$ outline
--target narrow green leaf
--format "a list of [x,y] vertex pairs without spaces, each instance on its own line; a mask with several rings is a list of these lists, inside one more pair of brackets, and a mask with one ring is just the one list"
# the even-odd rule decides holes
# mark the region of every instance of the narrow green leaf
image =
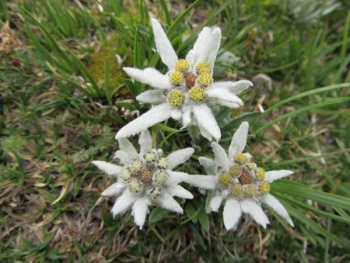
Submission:
[[343,197],[338,195],[331,194],[305,186],[307,185],[300,184],[292,181],[284,180],[279,180],[274,182],[271,186],[272,192],[278,192],[292,195],[294,196],[312,200],[323,204],[327,204],[333,207],[341,208],[346,210],[350,210],[350,198]]
[[198,218],[202,228],[206,231],[209,231],[210,225],[209,217],[205,210],[204,206],[201,206],[201,208],[198,214]]
[[164,13],[166,18],[166,22],[169,26],[171,23],[171,15],[168,8],[167,2],[164,0],[160,0],[161,8],[162,6],[162,10]]
[[155,223],[162,220],[163,219],[169,214],[169,211],[160,207],[156,207],[151,213],[149,217],[149,221],[152,223]]
[[295,110],[287,113],[274,119],[265,125],[257,129],[254,133],[255,135],[259,133],[269,127],[275,123],[298,114],[311,110],[324,107],[324,106],[333,105],[338,103],[342,103],[348,101],[350,101],[350,97],[346,97],[344,98],[340,98],[332,99],[324,101],[314,104],[309,105]]
[[199,4],[200,0],[197,0],[189,6],[182,14],[177,17],[177,18],[171,26],[167,32],[167,36],[170,38],[172,38],[175,33],[181,25],[181,24],[185,17],[193,8]]
[[274,194],[274,195],[279,197],[279,199],[284,199],[298,207],[299,207],[305,210],[306,211],[310,211],[316,214],[332,219],[336,220],[340,222],[350,223],[350,218],[346,218],[341,216],[338,216],[328,212],[326,212],[304,203],[297,200],[281,194]]
[[[318,233],[328,238],[338,244],[344,247],[349,248],[350,248],[350,244],[347,242],[339,238],[333,234],[329,232],[317,223],[312,220],[298,210],[294,208],[287,203],[283,203],[290,215],[298,220],[304,225],[310,228],[313,232]],[[296,221],[296,225],[298,224]],[[306,236],[306,238],[310,238],[308,237]]]

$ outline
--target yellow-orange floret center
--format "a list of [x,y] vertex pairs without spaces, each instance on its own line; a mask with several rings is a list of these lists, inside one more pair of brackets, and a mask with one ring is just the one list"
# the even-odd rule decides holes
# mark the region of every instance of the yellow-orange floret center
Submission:
[[178,71],[183,72],[188,71],[189,67],[189,61],[182,59],[178,60],[175,64],[175,69]]
[[201,73],[198,77],[198,82],[201,87],[207,87],[213,80],[213,79],[210,73],[206,72]]
[[189,93],[188,93],[190,98],[194,101],[198,102],[203,100],[205,96],[205,92],[203,88],[195,86],[196,87],[192,87],[189,91]]
[[172,90],[168,95],[168,100],[171,106],[176,107],[181,106],[183,102],[185,97],[183,93],[181,91],[177,90]]
[[175,71],[171,73],[169,77],[169,80],[171,84],[177,86],[181,86],[184,80],[183,73],[179,71]]

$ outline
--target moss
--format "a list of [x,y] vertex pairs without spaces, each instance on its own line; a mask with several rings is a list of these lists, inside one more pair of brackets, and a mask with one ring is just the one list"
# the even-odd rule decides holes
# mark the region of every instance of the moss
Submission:
[[109,88],[112,95],[117,91],[117,87],[123,84],[122,79],[128,76],[124,72],[119,66],[116,57],[117,53],[123,58],[123,50],[119,50],[116,48],[120,45],[117,44],[121,41],[118,35],[114,34],[107,39],[105,45],[99,46],[97,51],[90,56],[86,62],[88,70],[92,75],[101,88],[103,87],[105,76],[105,67],[108,60],[110,64],[109,83]]

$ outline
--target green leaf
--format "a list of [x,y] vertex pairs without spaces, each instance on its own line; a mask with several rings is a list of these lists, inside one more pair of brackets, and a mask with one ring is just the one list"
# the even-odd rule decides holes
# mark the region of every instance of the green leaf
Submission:
[[168,215],[169,211],[166,209],[164,209],[160,207],[156,207],[155,210],[154,208],[150,215],[149,220],[151,223],[155,223],[162,220],[163,219]]
[[198,214],[198,218],[202,228],[206,231],[209,231],[210,225],[209,217],[205,210],[204,206],[201,206],[201,208]]
[[323,204],[327,204],[333,207],[336,207],[347,210],[350,210],[350,198],[346,198],[341,196],[327,193],[319,190],[313,189],[305,185],[297,183],[292,181],[284,180],[279,180],[271,184],[271,188],[272,192],[278,192],[286,194],[289,194],[294,196],[312,200]]
[[331,99],[317,103],[306,106],[292,111],[278,117],[274,119],[265,125],[260,128],[257,129],[254,134],[256,135],[257,134],[269,127],[275,123],[285,119],[292,116],[300,114],[300,113],[308,111],[318,109],[316,108],[321,108],[329,105],[333,105],[339,103],[350,101],[350,97],[344,97],[346,98],[341,98]]

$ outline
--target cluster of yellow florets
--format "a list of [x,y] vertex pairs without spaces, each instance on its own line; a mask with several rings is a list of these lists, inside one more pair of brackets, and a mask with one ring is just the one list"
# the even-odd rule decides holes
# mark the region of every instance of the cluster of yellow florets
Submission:
[[177,86],[181,86],[183,84],[184,78],[183,73],[179,71],[175,71],[170,74],[169,80],[171,84]]
[[268,194],[270,190],[270,185],[268,182],[264,181],[265,177],[265,171],[263,168],[257,167],[255,163],[251,162],[247,156],[243,153],[239,153],[234,156],[234,162],[228,170],[221,173],[218,177],[218,184],[224,189],[228,189],[232,195],[238,198],[244,198],[242,197],[252,198]]
[[141,191],[143,184],[152,186],[149,194],[154,198],[160,194],[162,189],[158,188],[167,184],[168,176],[165,170],[169,165],[169,160],[165,157],[160,157],[154,152],[148,152],[143,155],[144,161],[138,160],[133,160],[127,168],[122,168],[119,174],[120,179],[126,182],[128,188],[131,193],[137,193]]
[[197,102],[203,100],[205,96],[205,92],[203,88],[195,86],[193,87],[189,90],[189,97],[193,100]]
[[176,107],[177,107],[183,104],[183,103],[185,96],[182,91],[177,90],[173,90],[169,92],[168,96],[168,100],[171,106]]
[[191,72],[191,66],[188,60],[180,59],[175,64],[175,70],[169,76],[169,82],[177,88],[169,92],[167,98],[171,106],[178,107],[182,105],[184,101],[185,95],[183,91],[177,90],[186,87],[185,94],[188,88],[188,95],[190,99],[194,102],[199,102],[203,100],[206,95],[205,88],[209,86],[213,81],[210,64],[205,62],[201,62],[197,64],[195,73]]
[[183,72],[188,71],[189,69],[189,61],[182,59],[178,60],[175,64],[175,67],[176,71]]

